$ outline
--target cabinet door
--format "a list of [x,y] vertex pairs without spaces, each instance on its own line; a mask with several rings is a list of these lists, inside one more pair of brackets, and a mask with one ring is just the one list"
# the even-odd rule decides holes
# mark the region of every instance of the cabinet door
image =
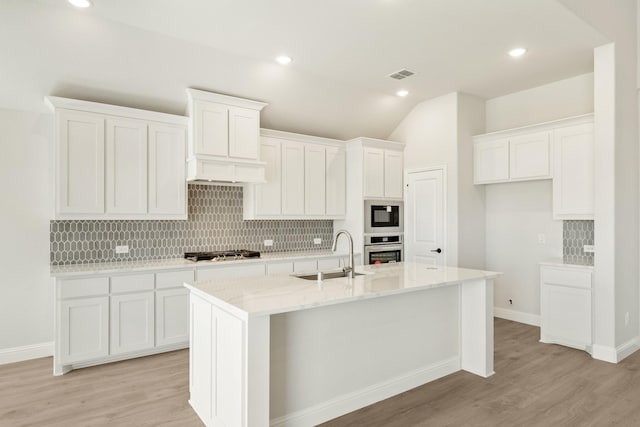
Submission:
[[388,198],[396,198],[400,199],[403,198],[403,153],[394,151],[384,151],[384,195]]
[[156,346],[160,346],[184,343],[188,343],[189,337],[189,291],[184,288],[178,288],[174,289],[165,289],[156,291]]
[[296,143],[282,142],[282,215],[304,215],[305,200],[304,195],[305,187],[304,178],[304,145],[300,143]]
[[94,114],[60,110],[57,115],[57,152],[56,189],[57,197],[56,212],[62,214],[80,214],[84,213],[99,214],[104,213],[104,171],[105,163],[104,144],[105,138],[104,119],[100,116]]
[[326,147],[326,214],[332,216],[344,216],[346,212],[346,152],[342,149],[331,147]]
[[112,118],[107,120],[106,127],[106,175],[107,213],[128,214],[144,214],[147,210],[147,124],[142,121]]
[[372,148],[364,148],[363,152],[364,170],[364,198],[384,198],[384,150]]
[[593,219],[594,205],[594,138],[593,124],[583,124],[554,130],[554,166],[553,189],[553,211],[555,219]]
[[326,172],[325,147],[317,145],[307,144],[305,147],[305,161],[304,168],[305,180],[304,178],[305,188],[304,192],[305,206],[304,213],[307,215],[325,215],[325,208],[326,204],[325,197]]
[[510,179],[541,179],[551,177],[550,152],[550,132],[539,132],[511,138],[510,142],[510,161],[509,165],[510,173]]
[[109,296],[69,300],[60,302],[60,352],[61,364],[67,364],[105,357],[109,355]]
[[223,105],[202,101],[195,101],[195,108],[194,129],[195,147],[195,154],[199,154],[216,156],[227,157],[228,153],[228,149],[229,109]]
[[476,143],[474,146],[474,183],[477,184],[505,181],[509,179],[509,140],[503,139],[501,140]]
[[254,160],[258,160],[259,144],[259,119],[260,113],[256,110],[234,107],[229,107],[229,157]]
[[186,215],[186,157],[186,132],[185,128],[154,124],[150,124],[149,129],[149,200],[148,213],[158,215]]
[[282,204],[282,184],[281,175],[282,171],[281,164],[281,142],[272,138],[263,138],[261,146],[261,160],[266,162],[265,175],[266,183],[260,184],[256,184],[256,210],[258,215],[280,215]]
[[110,354],[114,355],[119,354],[152,348],[154,345],[154,293],[152,292],[116,295],[110,297]]
[[541,291],[541,339],[546,342],[553,342],[583,349],[591,345],[591,290],[552,285],[543,283]]

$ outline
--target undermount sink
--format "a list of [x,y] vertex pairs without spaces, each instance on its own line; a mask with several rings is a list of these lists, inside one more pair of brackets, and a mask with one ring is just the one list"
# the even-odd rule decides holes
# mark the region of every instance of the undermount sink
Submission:
[[[348,277],[348,273],[344,271],[337,271],[333,270],[328,272],[307,273],[301,274],[292,274],[293,277],[295,277],[307,280],[322,280]],[[355,272],[354,275],[359,276],[364,275],[364,273]]]

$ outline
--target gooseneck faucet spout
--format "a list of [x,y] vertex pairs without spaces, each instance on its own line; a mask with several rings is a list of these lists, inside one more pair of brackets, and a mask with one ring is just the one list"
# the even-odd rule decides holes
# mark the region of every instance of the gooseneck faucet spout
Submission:
[[336,252],[338,239],[341,235],[345,235],[348,239],[349,243],[349,265],[343,269],[347,273],[349,278],[355,278],[354,264],[353,241],[351,234],[346,230],[342,229],[337,231],[334,238],[332,249],[333,252]]

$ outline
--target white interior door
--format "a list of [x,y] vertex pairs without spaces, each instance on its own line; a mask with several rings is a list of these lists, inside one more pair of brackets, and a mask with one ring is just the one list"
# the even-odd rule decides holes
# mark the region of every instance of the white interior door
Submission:
[[436,170],[409,173],[407,181],[407,194],[405,206],[406,212],[405,247],[405,261],[424,263],[432,265],[441,266],[445,264],[445,234],[444,172],[441,168]]

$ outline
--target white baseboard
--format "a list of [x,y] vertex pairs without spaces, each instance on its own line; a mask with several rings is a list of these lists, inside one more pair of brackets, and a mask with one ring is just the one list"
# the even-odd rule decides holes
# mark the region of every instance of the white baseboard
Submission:
[[292,427],[316,425],[393,396],[450,374],[460,370],[460,360],[457,356],[436,364],[425,367],[354,392],[339,396],[308,408],[270,420],[270,427]]
[[540,325],[540,316],[528,313],[507,309],[498,307],[494,307],[494,316],[500,318],[539,327]]
[[5,349],[0,349],[0,365],[39,358],[52,356],[54,351],[54,342],[46,342],[44,343],[36,344],[24,346]]
[[594,344],[592,347],[592,358],[612,363],[617,363],[618,361],[617,349],[613,347],[606,346]]
[[621,345],[616,348],[617,358],[617,362],[621,361],[636,351],[640,349],[640,337],[636,337],[632,339]]

